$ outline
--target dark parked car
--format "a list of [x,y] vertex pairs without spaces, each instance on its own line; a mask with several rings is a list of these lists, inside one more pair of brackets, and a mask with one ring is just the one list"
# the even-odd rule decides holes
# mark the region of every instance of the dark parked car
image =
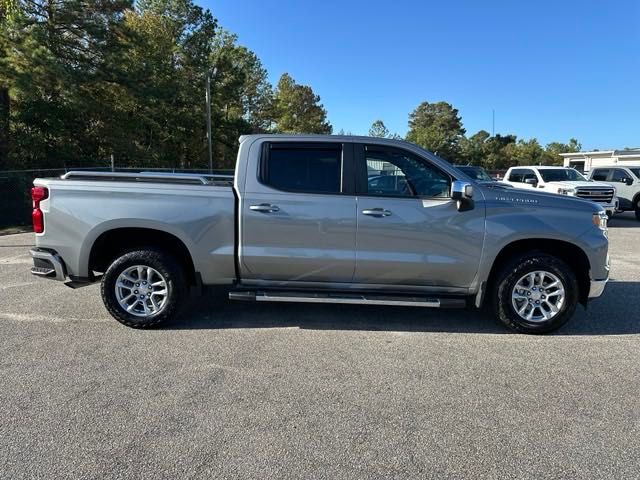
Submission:
[[491,182],[496,180],[490,177],[486,170],[481,167],[477,166],[468,165],[462,166],[464,165],[456,165],[454,166],[460,170],[468,176],[477,181],[486,181]]

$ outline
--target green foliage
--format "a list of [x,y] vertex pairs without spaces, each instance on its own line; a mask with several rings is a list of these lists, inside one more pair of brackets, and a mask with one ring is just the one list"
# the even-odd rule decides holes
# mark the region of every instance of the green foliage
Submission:
[[389,131],[382,120],[375,120],[372,124],[369,130],[369,136],[374,137],[386,138],[389,137]]
[[547,165],[562,164],[562,158],[558,154],[567,153],[579,152],[582,147],[580,143],[575,138],[571,138],[567,144],[565,144],[558,142],[552,142],[547,144],[543,155],[543,159],[542,163]]
[[406,137],[408,141],[415,143],[451,162],[457,161],[460,156],[460,145],[465,133],[458,111],[446,102],[431,103],[423,102],[409,115],[409,130]]
[[257,56],[245,47],[237,45],[237,36],[220,29],[213,43],[212,63],[217,66],[217,73],[214,79],[212,95],[213,109],[213,123],[215,130],[213,137],[216,142],[217,163],[222,167],[233,167],[240,134],[268,132],[272,123],[272,111],[273,95],[272,88],[267,79],[267,73]]
[[237,43],[237,37],[219,27],[211,12],[196,5],[193,0],[140,0],[134,5],[133,0],[0,0],[0,169],[95,165],[114,155],[118,166],[198,168],[207,166],[206,124],[204,92],[207,74],[217,67],[217,73],[212,80],[212,104],[214,163],[217,168],[232,166],[241,134],[271,131],[329,133],[331,129],[319,99],[309,87],[295,84],[291,78],[274,94],[265,70],[255,54]]
[[[329,134],[333,130],[319,96],[309,86],[297,84],[288,73],[282,75],[274,91],[268,80],[266,71],[256,54],[238,43],[237,36],[220,28],[211,12],[188,0],[0,0],[0,169],[96,165],[114,155],[118,166],[195,168],[207,167],[205,88],[207,75],[217,67],[211,83],[214,162],[216,168],[232,167],[241,134],[264,132]],[[536,139],[519,140],[513,135],[491,135],[483,130],[467,138],[457,109],[445,102],[421,103],[410,115],[407,139],[453,162],[481,165],[491,170],[527,163],[560,163],[559,153],[578,151],[582,146],[573,138],[567,144],[551,142],[544,149]],[[381,119],[374,122],[369,131],[370,136],[400,139],[398,134],[391,134]]]
[[280,78],[275,92],[273,109],[275,121],[275,131],[282,133],[295,133],[328,134],[332,133],[332,127],[326,117],[326,111],[320,102],[320,97],[308,86],[297,84],[288,73],[284,73]]
[[39,0],[14,1],[12,14],[3,19],[0,31],[0,50],[2,54],[0,65],[0,87],[9,93],[10,109],[4,109],[8,119],[8,137],[14,140],[10,146],[14,166],[36,166],[63,165],[68,158],[83,158],[96,155],[102,145],[100,134],[105,121],[105,111],[97,107],[94,101],[102,87],[117,78],[117,69],[114,60],[121,52],[119,38],[124,35],[121,24],[124,11],[132,5],[128,1],[104,0],[99,2]]
[[417,144],[454,163],[478,165],[490,170],[501,170],[516,165],[547,165],[562,164],[562,158],[558,154],[580,151],[581,145],[575,138],[571,138],[567,144],[556,142],[549,143],[544,149],[536,139],[520,140],[513,134],[491,136],[487,131],[481,130],[469,137],[464,136],[465,132],[457,109],[445,102],[429,103],[424,101],[409,116],[409,129],[406,140]]

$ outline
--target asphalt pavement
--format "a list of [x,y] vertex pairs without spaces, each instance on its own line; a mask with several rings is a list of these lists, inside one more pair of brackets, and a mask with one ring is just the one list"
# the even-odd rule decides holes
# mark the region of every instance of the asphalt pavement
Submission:
[[161,330],[139,331],[124,327],[110,317],[102,305],[97,285],[76,290],[31,276],[28,249],[33,243],[33,234],[0,236],[0,478],[168,478],[339,478],[636,479],[640,477],[640,222],[626,214],[610,223],[612,279],[604,294],[553,336],[527,336],[507,332],[485,313],[471,311],[359,306],[231,303],[217,293],[194,302],[180,318]]

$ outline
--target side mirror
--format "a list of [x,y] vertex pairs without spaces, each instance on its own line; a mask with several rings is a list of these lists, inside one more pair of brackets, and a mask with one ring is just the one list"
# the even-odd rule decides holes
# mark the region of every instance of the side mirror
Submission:
[[631,186],[633,183],[633,179],[628,177],[624,179],[624,183],[629,186]]
[[525,184],[531,185],[534,187],[536,187],[538,184],[538,180],[534,178],[529,178],[525,180]]
[[470,183],[462,181],[457,180],[452,183],[452,189],[451,198],[457,201],[458,209],[460,211],[464,211],[468,210],[473,209],[474,205],[473,198],[473,187]]

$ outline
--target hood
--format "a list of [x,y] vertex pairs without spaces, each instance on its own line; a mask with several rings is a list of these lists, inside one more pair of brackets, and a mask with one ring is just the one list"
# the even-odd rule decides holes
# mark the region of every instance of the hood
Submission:
[[556,186],[560,188],[574,187],[575,188],[582,187],[586,188],[595,187],[608,188],[612,188],[613,186],[609,184],[601,182],[577,181],[556,181],[552,182],[545,182],[545,186]]
[[[497,202],[521,207],[529,205],[529,206],[572,209],[576,210],[596,212],[605,210],[599,205],[589,200],[574,196],[564,195],[539,190],[514,188],[498,188],[487,185],[478,183],[482,191],[482,195],[487,202]],[[599,186],[610,187],[610,185],[601,183],[591,182],[558,182],[559,185],[575,184],[584,184],[588,186]]]

